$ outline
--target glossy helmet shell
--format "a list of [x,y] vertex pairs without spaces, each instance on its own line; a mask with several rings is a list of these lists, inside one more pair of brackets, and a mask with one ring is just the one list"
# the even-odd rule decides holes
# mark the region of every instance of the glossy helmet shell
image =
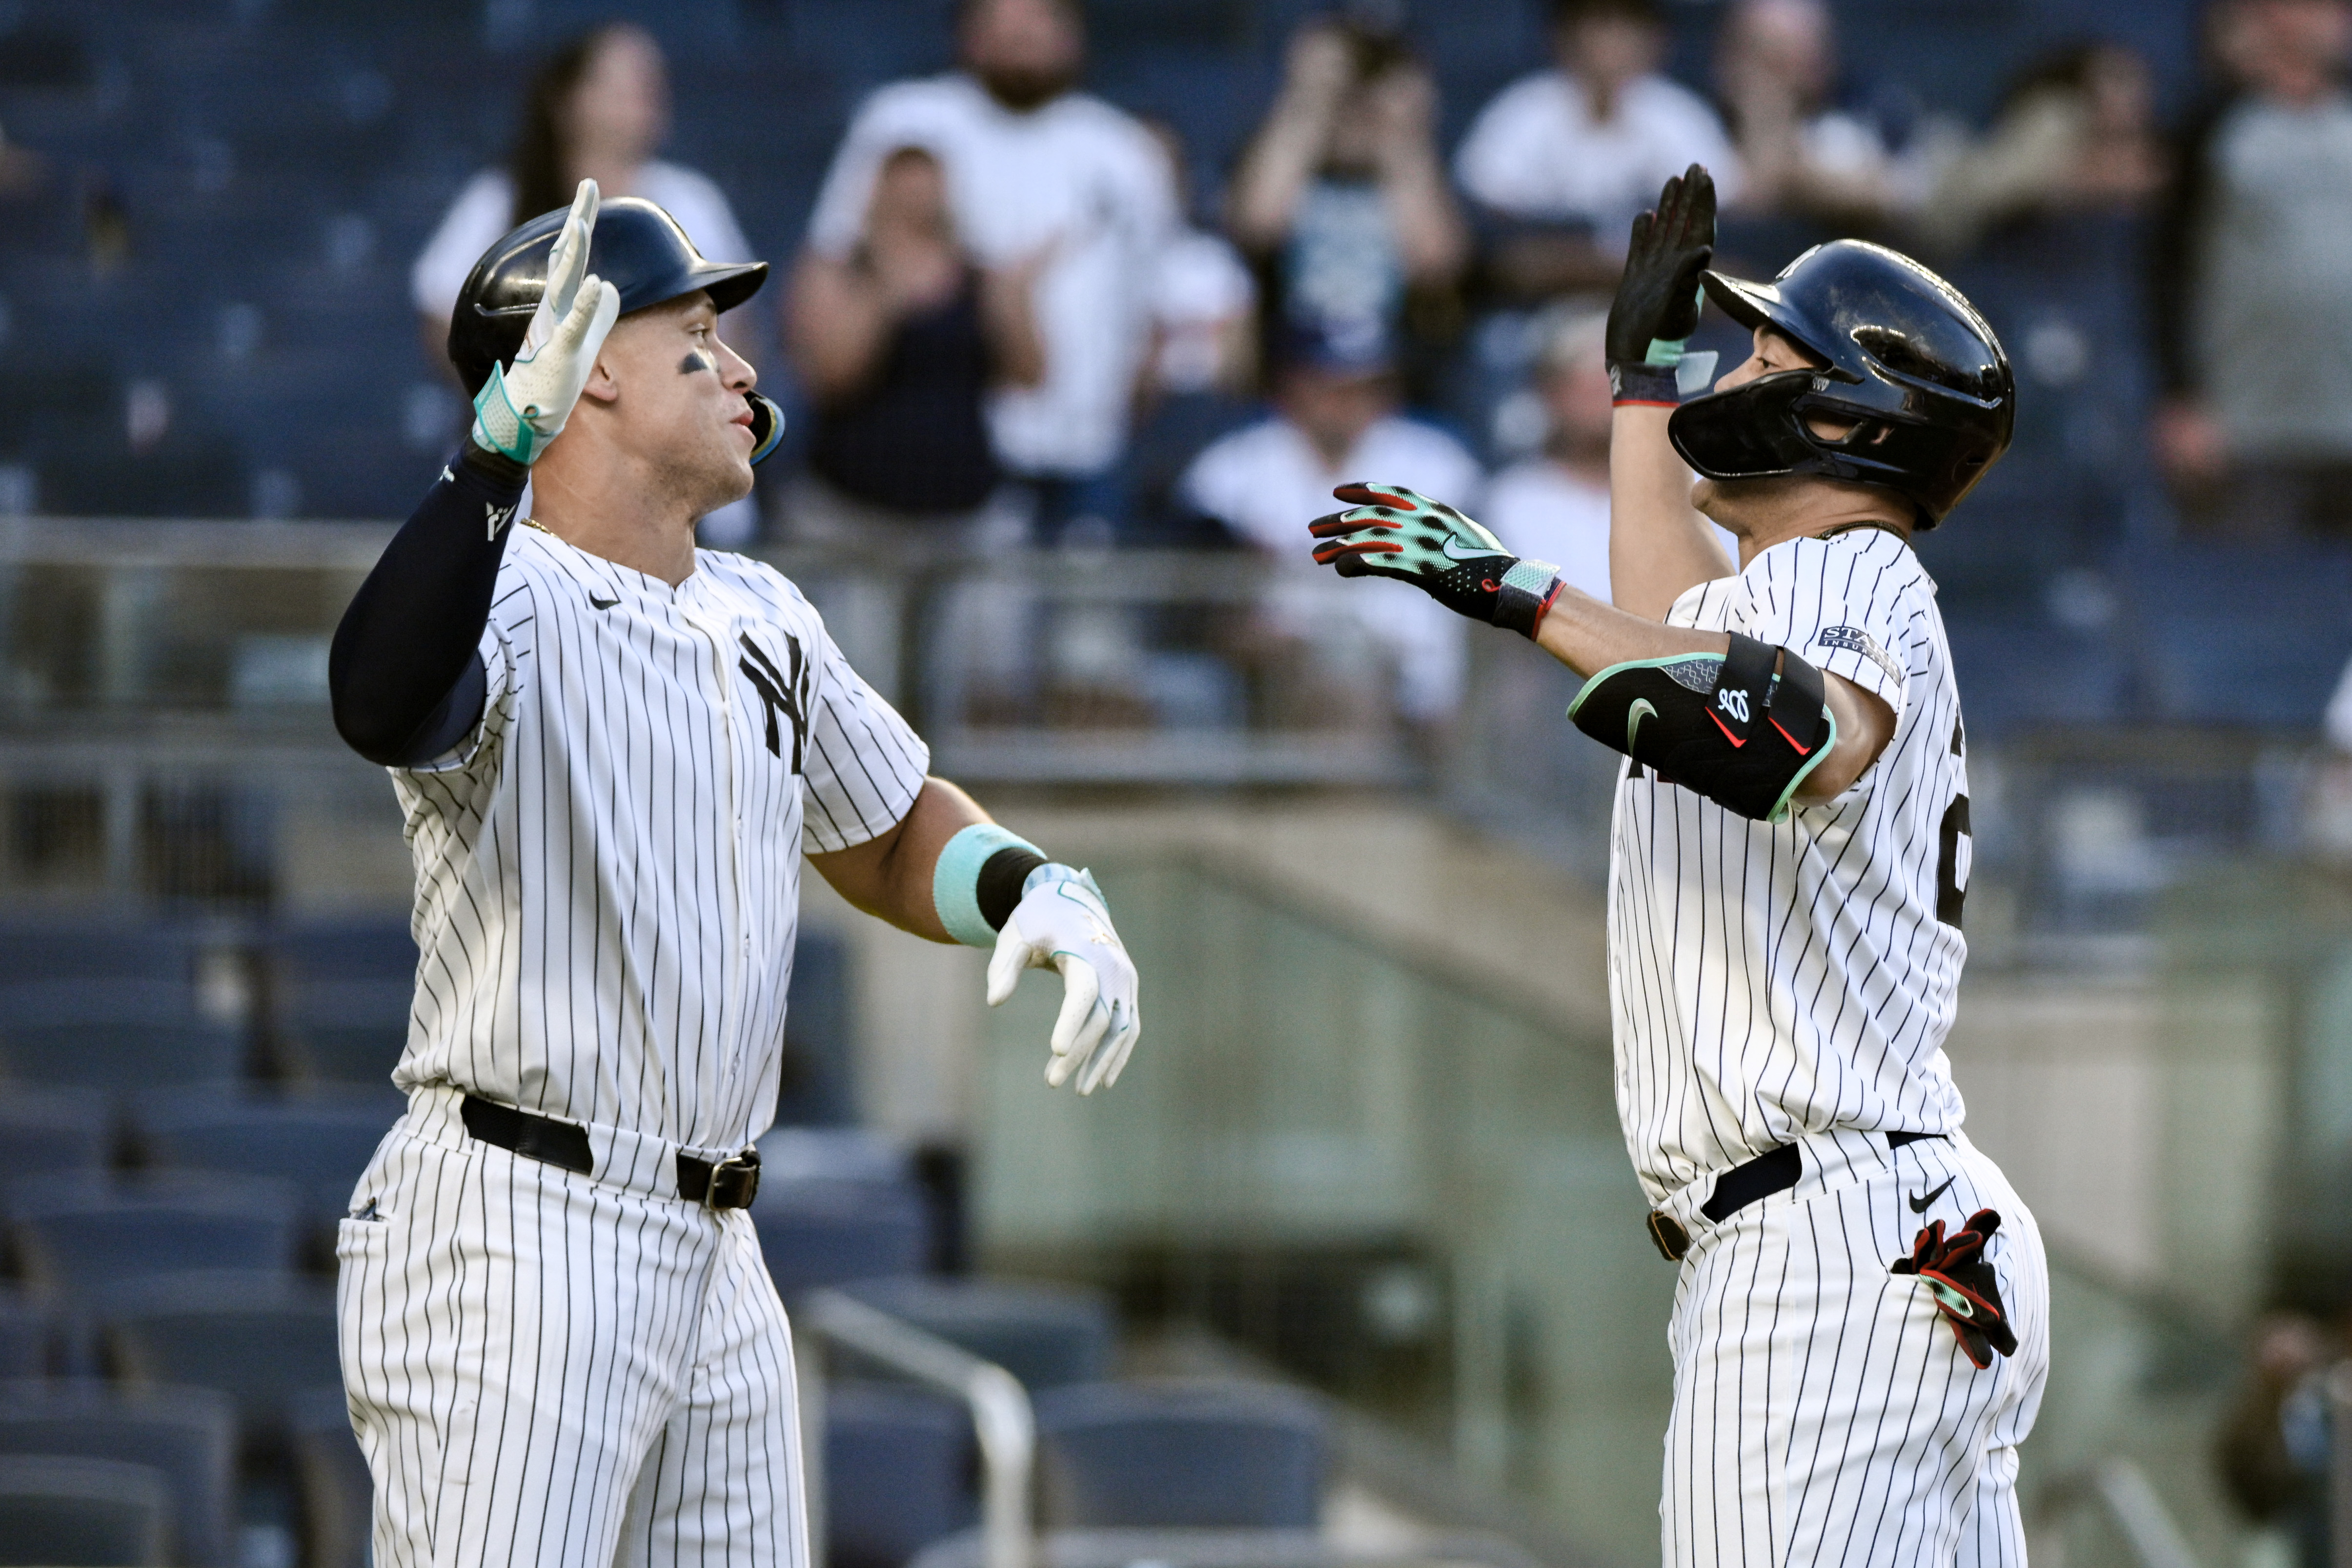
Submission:
[[[751,297],[766,281],[767,263],[719,264],[703,259],[681,226],[661,207],[640,198],[620,196],[602,203],[593,232],[587,270],[615,286],[623,315],[698,290],[708,290],[716,309],[723,313]],[[544,291],[549,254],[568,214],[568,206],[540,215],[504,236],[482,255],[462,288],[450,324],[446,352],[470,395],[478,394],[496,365],[509,364],[520,350],[529,323]]]
[[[1691,399],[1673,414],[1668,433],[1677,451],[1701,476],[1720,480],[1809,474],[1883,486],[1910,500],[1923,529],[1938,523],[2007,450],[2014,425],[2015,386],[2007,355],[1990,325],[1954,287],[1919,263],[1885,247],[1842,239],[1806,250],[1769,284],[1704,273],[1704,287],[1716,304],[1744,328],[1769,325],[1825,363],[1822,369],[1773,373],[1735,388]],[[1818,437],[1806,424],[1814,416],[1853,424],[1840,440]]]

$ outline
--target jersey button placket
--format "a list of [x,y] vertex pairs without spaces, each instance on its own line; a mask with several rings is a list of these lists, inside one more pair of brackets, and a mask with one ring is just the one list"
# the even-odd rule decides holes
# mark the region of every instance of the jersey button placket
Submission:
[[[725,779],[724,827],[732,901],[730,940],[726,942],[725,1016],[738,1022],[743,1017],[751,945],[751,913],[752,906],[746,878],[741,807],[743,783],[739,773],[745,752],[735,731],[738,718],[733,669],[729,658],[734,631],[731,623],[714,623],[688,611],[688,621],[711,640],[721,752],[719,770]],[[734,1042],[727,1041],[721,1046],[719,1099],[721,1105],[731,1097],[736,1070]]]

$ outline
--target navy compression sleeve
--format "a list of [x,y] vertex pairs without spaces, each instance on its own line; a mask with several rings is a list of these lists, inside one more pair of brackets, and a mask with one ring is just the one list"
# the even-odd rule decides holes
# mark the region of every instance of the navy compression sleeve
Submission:
[[450,751],[480,721],[488,683],[478,651],[514,510],[524,489],[527,468],[468,443],[392,541],[347,608],[331,645],[330,685],[335,727],[347,743],[369,761],[385,766],[415,766]]

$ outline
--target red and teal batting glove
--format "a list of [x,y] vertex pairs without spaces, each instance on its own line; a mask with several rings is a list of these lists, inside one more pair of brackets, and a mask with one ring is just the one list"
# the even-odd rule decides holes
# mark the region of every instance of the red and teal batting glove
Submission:
[[1383,576],[1411,583],[1457,614],[1534,637],[1563,586],[1555,564],[1513,555],[1490,531],[1450,506],[1399,486],[1350,483],[1339,486],[1332,494],[1351,509],[1314,521],[1307,531],[1318,542],[1312,552],[1316,563],[1332,565],[1342,577]]

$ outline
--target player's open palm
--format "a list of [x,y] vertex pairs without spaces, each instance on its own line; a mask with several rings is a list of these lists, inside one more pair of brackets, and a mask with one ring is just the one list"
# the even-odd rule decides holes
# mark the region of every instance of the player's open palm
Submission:
[[1137,970],[1111,922],[1105,900],[1089,872],[1049,865],[1032,874],[1036,879],[1002,926],[989,968],[987,1000],[992,1007],[1012,996],[1024,968],[1052,968],[1062,973],[1065,998],[1050,1038],[1047,1083],[1057,1088],[1076,1076],[1076,1088],[1082,1096],[1116,1081],[1139,1035]]
[[584,178],[550,253],[545,287],[512,365],[495,368],[477,396],[474,439],[485,448],[528,465],[565,426],[620,310],[617,289],[586,271],[600,199],[597,183]]

